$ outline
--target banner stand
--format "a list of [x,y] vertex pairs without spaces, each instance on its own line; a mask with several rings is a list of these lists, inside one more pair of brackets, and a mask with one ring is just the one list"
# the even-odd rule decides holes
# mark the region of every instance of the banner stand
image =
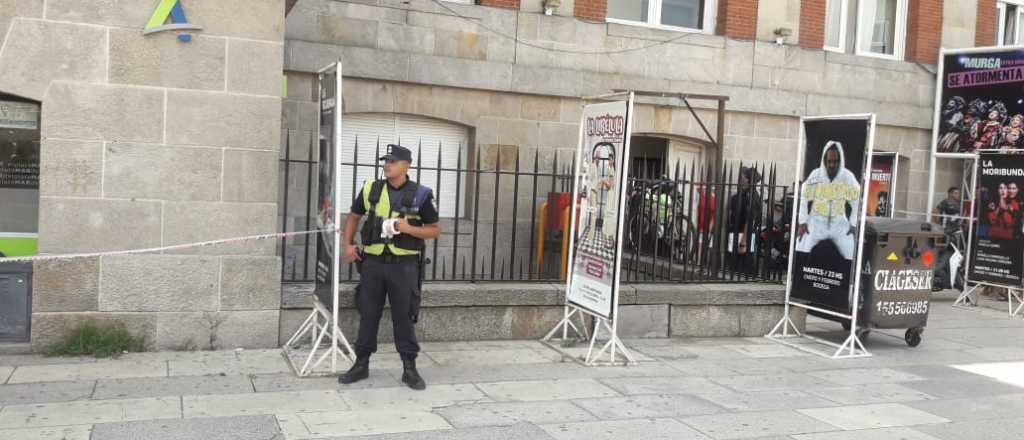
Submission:
[[[316,375],[334,375],[338,373],[338,359],[339,355],[351,364],[354,360],[354,352],[338,324],[340,269],[341,232],[339,228],[341,221],[341,202],[338,198],[339,191],[333,190],[341,187],[341,157],[338,153],[342,137],[342,64],[340,60],[325,67],[318,72],[322,80],[325,75],[333,75],[333,83],[328,85],[328,91],[333,84],[333,97],[324,93],[324,80],[320,81],[318,109],[318,126],[321,152],[323,152],[325,137],[322,131],[325,110],[330,110],[328,116],[332,119],[329,149],[331,159],[331,173],[334,179],[327,179],[333,188],[326,192],[324,182],[320,183],[320,198],[324,199],[324,192],[330,194],[330,206],[327,212],[332,223],[323,234],[330,234],[333,245],[330,254],[330,276],[325,280],[320,280],[318,274],[317,289],[324,282],[329,282],[331,286],[332,307],[328,309],[314,293],[313,298],[313,309],[310,314],[299,328],[282,348],[282,353],[295,373],[301,377],[307,377],[329,357],[331,359],[329,371]],[[306,334],[310,334],[312,345],[303,365],[300,369],[292,358],[297,352],[295,344],[301,341]],[[329,344],[318,358],[317,355],[330,329]],[[321,175],[325,165],[324,154],[320,154]],[[319,243],[324,240],[322,236],[317,238],[319,255]],[[317,260],[319,272],[320,258],[318,254]],[[344,346],[344,350],[340,349],[339,342]]]
[[[792,300],[793,278],[794,254],[797,240],[791,238],[790,242],[785,301],[783,317],[765,337],[795,349],[833,359],[861,358],[873,356],[865,347],[860,337],[866,329],[858,328],[858,314],[861,297],[860,287],[863,255],[864,228],[867,209],[867,188],[874,148],[875,114],[860,114],[801,118],[798,145],[799,155],[795,172],[796,191],[791,216],[793,220],[791,224],[790,237],[797,237],[798,211],[804,183],[802,179],[805,135],[804,121],[863,118],[869,120],[869,129],[867,137],[867,150],[865,156],[868,162],[862,169],[862,174],[861,211],[858,215],[860,219],[856,242],[857,258],[851,271],[854,275],[853,285],[854,293],[851,305],[852,313],[848,315]],[[840,344],[800,332],[791,317],[791,311],[793,307],[850,320],[849,336]],[[797,337],[836,349],[831,353],[815,349],[807,344],[793,342]],[[863,170],[868,170],[866,175]]]
[[[974,212],[978,207],[977,192],[980,156],[976,154],[972,159],[974,161],[971,185],[972,205],[972,211],[968,217],[970,224],[968,230],[968,238],[964,258],[964,280],[962,290],[953,304],[954,308],[973,310],[979,305],[978,296],[973,294],[978,288],[985,287],[1003,288],[1007,289],[1008,314],[1010,319],[1024,313],[1024,290],[1019,286],[1011,286],[983,281],[971,280],[970,275],[971,256],[974,243],[974,233],[975,229],[973,225],[978,220]],[[980,153],[1000,150],[977,150]],[[1015,309],[1014,305],[1014,299],[1019,304]]]
[[[581,118],[578,147],[576,151],[572,205],[576,206],[580,197],[589,198],[590,194],[581,195],[582,168],[589,153],[591,162],[597,162],[596,153],[602,146],[611,148],[615,157],[612,162],[615,175],[612,180],[617,181],[615,221],[615,235],[611,237],[599,235],[604,221],[604,195],[600,196],[601,212],[595,215],[587,214],[580,244],[575,243],[578,226],[577,209],[571,209],[568,259],[570,266],[566,279],[566,300],[562,319],[541,339],[541,343],[585,366],[637,365],[637,361],[618,336],[617,331],[622,244],[625,206],[625,185],[628,180],[629,152],[635,92],[631,91],[618,91],[614,93],[583,99],[611,101],[616,97],[627,97],[626,101],[597,104],[591,109],[599,114],[588,115],[588,106],[584,106]],[[602,275],[591,274],[588,267],[585,281],[592,285],[596,282],[608,290],[603,300],[609,302],[591,304],[590,308],[577,304],[581,300],[574,289],[583,283],[583,275],[577,276],[575,255],[578,245],[586,246],[589,252],[599,253],[604,259],[597,260]],[[586,355],[571,354],[567,349],[589,339]],[[593,335],[587,335],[587,316],[594,320]],[[595,351],[601,331],[608,333],[606,341]],[[596,234],[598,245],[586,239],[588,233]],[[602,106],[625,104],[620,110],[607,109]],[[594,122],[594,132],[589,131],[587,122]],[[614,151],[616,142],[623,143],[620,151]],[[592,217],[597,219],[594,230],[590,230]],[[613,246],[606,246],[608,238],[614,238]],[[601,162],[605,172],[609,169],[608,162]],[[600,304],[599,311],[607,309],[605,313],[595,312],[596,304]],[[615,118],[622,122],[621,128],[614,123]],[[605,270],[610,270],[611,280],[607,279]],[[608,174],[599,174],[603,182]],[[562,338],[553,339],[560,331]],[[606,161],[612,156],[606,156],[600,161]],[[594,179],[588,170],[587,178]],[[624,109],[624,115],[615,113]],[[596,187],[587,185],[597,193]],[[619,360],[618,353],[625,359]],[[601,187],[603,194],[607,187]],[[555,340],[562,341],[557,346]],[[568,334],[571,327],[573,335]],[[607,360],[602,359],[607,354]]]

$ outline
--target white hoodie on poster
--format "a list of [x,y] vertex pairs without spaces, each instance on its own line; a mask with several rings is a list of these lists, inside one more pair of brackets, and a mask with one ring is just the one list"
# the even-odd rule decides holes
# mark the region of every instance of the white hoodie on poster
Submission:
[[[845,157],[842,144],[835,141],[829,141],[823,150],[820,166],[811,172],[804,184],[800,205],[800,215],[809,232],[797,240],[796,251],[808,253],[822,240],[831,240],[846,260],[853,260],[856,247],[856,235],[850,233],[851,224],[859,216],[861,188],[856,176],[845,167]],[[838,151],[840,161],[838,171],[834,179],[830,179],[825,162],[826,153],[834,148]],[[847,203],[852,208],[848,218],[846,212]]]

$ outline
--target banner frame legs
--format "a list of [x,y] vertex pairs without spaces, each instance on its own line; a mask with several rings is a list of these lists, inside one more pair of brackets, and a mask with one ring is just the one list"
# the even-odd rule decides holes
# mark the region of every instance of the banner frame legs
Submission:
[[[286,343],[282,347],[282,354],[295,374],[300,377],[331,376],[338,373],[336,360],[339,355],[351,364],[354,362],[352,355],[354,352],[340,328],[336,325],[331,312],[314,296],[313,309],[310,314]],[[292,356],[300,352],[297,345],[307,334],[311,337],[309,354],[304,354],[305,359],[299,366]],[[331,359],[331,366],[328,372],[313,374],[313,371],[329,358]],[[324,342],[328,342],[328,346],[317,356]],[[331,328],[335,329],[330,337],[326,336]],[[339,340],[344,348],[338,345]]]
[[[617,335],[617,319],[607,319],[589,312],[582,308],[566,303],[562,320],[539,341],[544,345],[584,366],[630,366],[638,364],[637,360]],[[565,349],[565,345],[574,342],[588,341],[588,349],[586,354],[582,359],[569,353]],[[608,332],[608,340],[595,352],[595,347],[602,328]],[[585,318],[589,314],[596,322],[595,329],[592,335],[588,335]],[[581,321],[579,327],[573,322],[573,318],[578,316]],[[573,339],[569,338],[569,328],[572,328],[575,335]],[[561,330],[562,335],[561,339],[552,339]],[[617,360],[619,352],[625,360]],[[607,360],[600,359],[607,353]],[[562,342],[557,345],[553,342],[557,340]]]

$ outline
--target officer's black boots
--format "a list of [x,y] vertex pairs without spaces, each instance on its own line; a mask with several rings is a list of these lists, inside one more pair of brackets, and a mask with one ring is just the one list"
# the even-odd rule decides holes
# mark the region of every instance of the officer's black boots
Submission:
[[369,364],[369,357],[358,357],[358,356],[352,367],[338,378],[338,382],[342,384],[349,384],[368,378],[369,372],[368,368]]
[[415,360],[407,360],[403,359],[403,369],[402,382],[414,390],[424,390],[426,386],[425,382],[416,370]]

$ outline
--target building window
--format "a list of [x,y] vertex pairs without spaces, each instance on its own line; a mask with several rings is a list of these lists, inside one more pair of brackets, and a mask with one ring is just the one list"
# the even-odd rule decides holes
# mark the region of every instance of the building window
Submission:
[[846,45],[848,0],[827,0],[826,7],[825,38],[824,45],[824,49],[839,52],[845,52]]
[[678,30],[699,31],[706,31],[707,24],[712,22],[713,0],[608,0],[607,21],[631,24],[637,24]]
[[906,28],[907,6],[907,0],[859,0],[858,5],[858,25],[856,43],[857,54],[892,59],[901,59],[903,55]]
[[1024,44],[1024,33],[1020,29],[1024,21],[1024,1],[1017,1],[1005,0],[997,3],[998,13],[998,23],[997,44],[1001,46],[1004,45],[1017,45]]

